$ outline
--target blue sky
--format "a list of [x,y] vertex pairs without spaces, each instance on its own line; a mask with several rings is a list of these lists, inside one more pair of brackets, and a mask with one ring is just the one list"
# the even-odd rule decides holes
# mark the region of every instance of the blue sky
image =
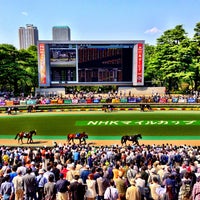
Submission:
[[146,43],[152,44],[156,44],[156,39],[160,37],[163,33],[163,31],[174,28],[177,25],[182,25],[189,37],[193,37],[193,30],[197,23],[200,22],[200,16],[199,12],[200,6],[200,0],[56,0],[0,0],[0,44],[6,43],[14,45],[17,49],[19,47],[18,32],[19,27],[23,26],[24,28],[28,23],[38,27],[40,40],[52,40],[52,26],[62,26],[66,25],[70,27],[71,31],[71,40],[145,40]]

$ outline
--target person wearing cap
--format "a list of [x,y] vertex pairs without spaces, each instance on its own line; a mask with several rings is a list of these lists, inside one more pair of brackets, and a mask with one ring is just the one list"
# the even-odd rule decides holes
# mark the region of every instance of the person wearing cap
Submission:
[[22,182],[23,184],[22,175],[22,171],[19,169],[17,169],[17,176],[15,176],[12,181],[12,182],[14,186],[15,196],[15,200],[23,200],[24,194],[23,186]]
[[36,177],[37,185],[37,195],[38,199],[42,199],[40,200],[44,199],[44,186],[47,182],[46,176],[45,178],[43,175],[45,171],[43,170],[45,169],[39,169],[39,173],[38,171],[39,175]]
[[141,194],[139,189],[136,185],[136,183],[135,179],[132,179],[128,182],[130,182],[130,186],[127,188],[126,193],[126,200],[141,200]]
[[32,161],[31,164],[32,172],[36,173],[37,170],[36,165],[34,161]]

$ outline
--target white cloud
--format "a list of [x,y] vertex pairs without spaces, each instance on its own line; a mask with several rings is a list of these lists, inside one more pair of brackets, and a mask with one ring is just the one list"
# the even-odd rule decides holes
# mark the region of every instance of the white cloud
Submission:
[[162,32],[161,30],[156,27],[154,27],[145,31],[146,34],[154,34]]
[[22,11],[21,14],[25,16],[28,16],[28,13],[24,11]]

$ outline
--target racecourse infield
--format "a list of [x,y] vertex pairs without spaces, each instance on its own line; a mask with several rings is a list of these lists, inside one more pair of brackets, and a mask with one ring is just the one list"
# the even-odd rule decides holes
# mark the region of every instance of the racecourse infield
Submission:
[[[167,145],[167,144],[180,146],[183,145],[200,146],[200,127],[198,124],[196,127],[196,136],[189,137],[191,136],[189,135],[184,137],[180,137],[163,135],[159,137],[148,137],[146,136],[139,140],[140,145],[141,144],[148,145]],[[12,134],[14,135],[8,135],[4,132],[0,132],[0,145],[11,146],[53,146],[53,142],[55,141],[59,144],[62,145],[67,144],[67,132],[65,137],[57,135],[53,136],[33,136],[33,142],[34,143],[26,145],[26,138],[24,138],[24,144],[18,143],[18,141],[14,139],[15,133]],[[100,137],[88,136],[90,137],[86,140],[88,145],[89,144],[94,146],[113,145],[121,145],[119,136],[117,137],[112,136]],[[77,114],[84,118],[85,113],[86,114],[96,114],[94,113],[99,114],[100,111],[82,111],[78,112],[71,112],[39,113],[25,113],[19,114],[24,117],[37,114],[38,115],[46,115],[48,114],[53,115],[51,114],[61,115],[61,116],[66,114],[69,115]],[[179,112],[183,114],[191,112],[191,113],[199,116],[200,115],[200,111],[178,111]],[[8,117],[7,114],[0,114],[0,123],[1,121],[1,117]],[[164,112],[171,112],[172,115],[177,113],[177,111],[161,111]],[[139,112],[137,111],[119,111],[122,112]],[[47,123],[43,125],[48,127],[48,121]],[[75,141],[76,145],[78,142],[76,139]],[[105,113],[103,114],[108,115],[109,118],[109,114]],[[9,116],[13,118],[17,116]],[[129,141],[127,144],[131,144]],[[21,129],[23,130],[23,125]],[[167,128],[169,127],[165,127],[163,128]],[[116,114],[118,113],[113,113]]]

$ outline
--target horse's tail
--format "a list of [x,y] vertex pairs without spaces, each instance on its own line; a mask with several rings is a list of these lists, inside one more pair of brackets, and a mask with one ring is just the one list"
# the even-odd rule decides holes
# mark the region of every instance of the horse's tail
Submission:
[[15,141],[18,137],[19,133],[17,133],[15,137]]

